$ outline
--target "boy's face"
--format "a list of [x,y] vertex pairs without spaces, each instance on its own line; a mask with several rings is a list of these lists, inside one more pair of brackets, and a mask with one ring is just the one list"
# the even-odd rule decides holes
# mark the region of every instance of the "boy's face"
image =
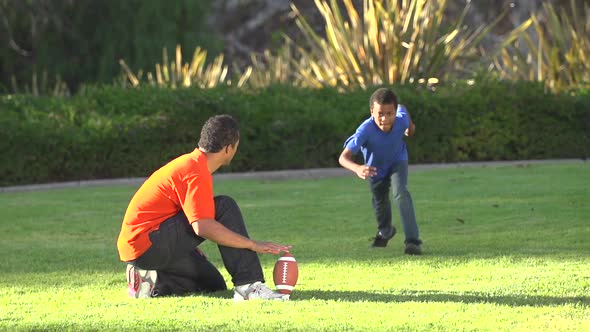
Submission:
[[376,124],[382,131],[387,132],[391,130],[395,121],[396,117],[396,107],[392,104],[387,104],[381,105],[376,102],[374,102],[371,110],[371,114],[373,119]]

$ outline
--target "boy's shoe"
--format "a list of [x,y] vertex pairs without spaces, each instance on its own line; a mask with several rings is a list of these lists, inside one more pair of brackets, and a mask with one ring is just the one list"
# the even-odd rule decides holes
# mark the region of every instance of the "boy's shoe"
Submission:
[[247,285],[238,286],[234,288],[234,301],[253,300],[277,300],[282,301],[289,300],[290,295],[286,294],[281,294],[273,291],[260,281],[258,281],[251,284]]
[[391,238],[393,238],[396,233],[396,231],[395,227],[392,227],[392,232],[390,236],[386,237],[380,232],[377,232],[376,236],[373,238],[373,242],[371,246],[373,248],[375,248],[386,247],[388,242]]
[[373,239],[373,242],[371,246],[371,247],[376,248],[382,247],[386,247],[389,240],[390,239],[386,239],[378,235]]
[[128,293],[130,297],[137,298],[149,298],[154,296],[154,289],[157,278],[157,272],[154,270],[145,270],[129,264],[127,266],[127,271]]
[[421,246],[418,244],[410,243],[406,243],[405,250],[404,249],[405,254],[412,255],[422,255],[422,253]]

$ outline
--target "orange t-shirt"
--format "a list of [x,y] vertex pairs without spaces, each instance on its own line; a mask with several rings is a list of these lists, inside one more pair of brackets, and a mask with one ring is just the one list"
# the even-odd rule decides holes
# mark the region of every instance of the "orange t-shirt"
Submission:
[[124,261],[135,260],[145,252],[151,245],[149,233],[158,229],[161,223],[183,210],[191,224],[202,219],[215,219],[215,209],[213,195],[213,183],[212,176],[207,167],[207,162],[205,154],[196,148],[193,152],[181,156],[171,161],[156,171],[145,181],[132,198],[126,211],[117,243],[120,259]]

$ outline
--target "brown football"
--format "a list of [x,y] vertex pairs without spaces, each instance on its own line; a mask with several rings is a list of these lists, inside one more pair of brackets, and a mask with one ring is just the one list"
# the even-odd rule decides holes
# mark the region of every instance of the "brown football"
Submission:
[[290,253],[286,252],[279,258],[275,264],[273,272],[273,277],[275,285],[279,293],[286,294],[291,294],[297,282],[298,278],[298,267],[297,262],[294,257]]

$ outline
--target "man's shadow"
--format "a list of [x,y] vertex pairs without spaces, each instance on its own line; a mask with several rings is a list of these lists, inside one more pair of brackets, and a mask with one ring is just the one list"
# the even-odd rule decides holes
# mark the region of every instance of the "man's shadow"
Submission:
[[[507,296],[496,296],[483,293],[469,292],[458,294],[436,292],[436,291],[420,293],[385,293],[361,291],[336,291],[314,290],[295,290],[291,295],[291,300],[321,300],[330,301],[363,302],[399,303],[412,302],[445,302],[468,303],[489,303],[512,306],[558,306],[572,304],[590,305],[590,296],[568,297],[515,295]],[[232,298],[233,291],[226,291],[218,292],[206,294],[206,296],[217,298]]]

